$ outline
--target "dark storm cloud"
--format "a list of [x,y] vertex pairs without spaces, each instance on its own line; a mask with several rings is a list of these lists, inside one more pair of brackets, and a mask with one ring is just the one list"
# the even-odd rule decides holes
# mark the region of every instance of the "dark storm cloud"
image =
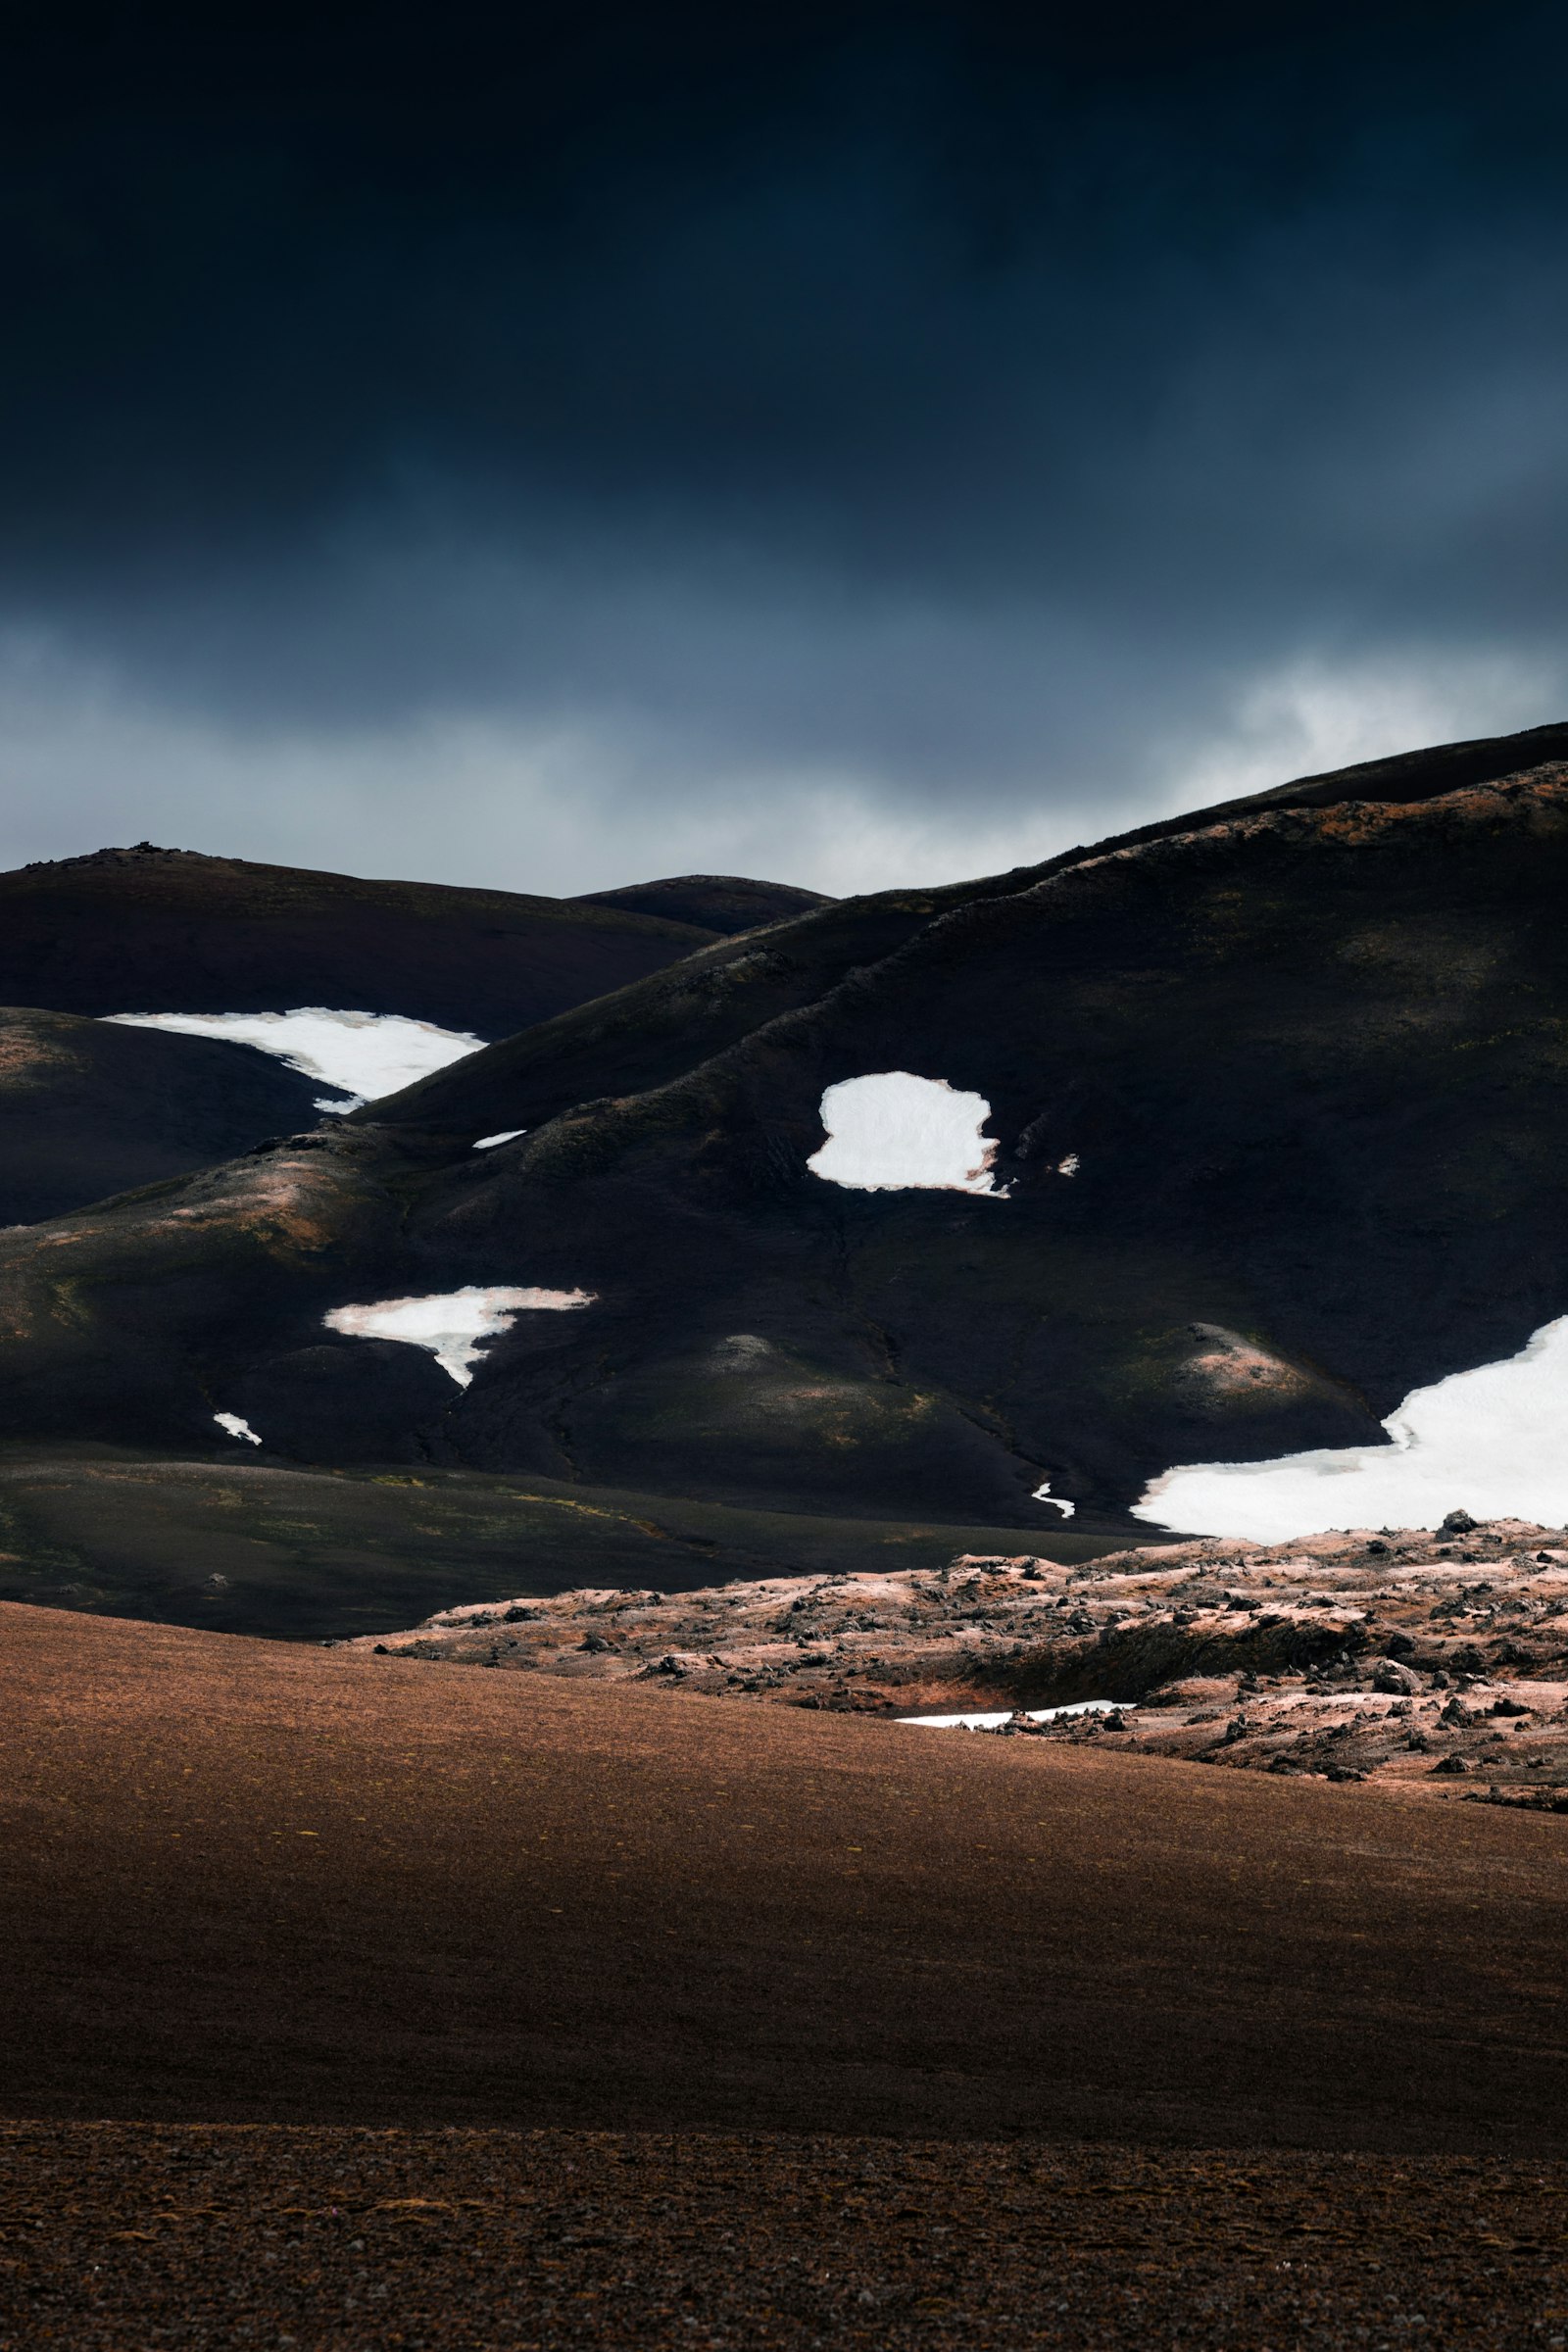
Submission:
[[[1557,130],[1568,43],[1557,11],[1427,6],[994,14],[972,7],[313,14],[36,21],[5,130],[6,296],[13,355],[0,394],[1,595],[21,638],[112,675],[118,695],[256,743],[440,720],[587,730],[612,746],[584,821],[632,806],[703,818],[738,778],[820,779],[917,824],[1059,804],[1112,823],[1179,781],[1272,680],[1306,670],[1394,724],[1421,724],[1419,687],[1379,700],[1378,677],[1475,680],[1433,718],[1498,726],[1545,716],[1562,627],[1568,188]],[[326,788],[315,837],[335,840]]]

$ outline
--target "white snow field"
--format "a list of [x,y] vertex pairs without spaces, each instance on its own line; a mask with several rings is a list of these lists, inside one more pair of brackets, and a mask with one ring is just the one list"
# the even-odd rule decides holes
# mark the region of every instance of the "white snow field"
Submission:
[[[935,1716],[912,1716],[893,1719],[898,1723],[930,1728],[991,1731],[999,1729],[1012,1719],[1012,1710],[1004,1710]],[[1098,1712],[1117,1711],[1125,1702],[1097,1699],[1025,1712],[1029,1721],[1042,1722]]]
[[998,1146],[980,1133],[992,1106],[984,1097],[904,1071],[866,1074],[830,1085],[821,1096],[820,1114],[828,1139],[808,1160],[808,1167],[822,1179],[854,1190],[953,1189],[1004,1198],[995,1188],[990,1168]]
[[246,1442],[259,1446],[263,1442],[243,1417],[226,1412],[216,1412],[213,1416],[214,1421],[235,1440]]
[[1305,1452],[1265,1462],[1179,1465],[1152,1482],[1134,1508],[1134,1515],[1160,1528],[1274,1544],[1332,1529],[1386,1526],[1431,1528],[1457,1507],[1480,1519],[1512,1517],[1551,1526],[1568,1520],[1568,1316],[1540,1328],[1518,1354],[1413,1391],[1384,1423],[1393,1443]]
[[471,1147],[474,1152],[493,1150],[522,1136],[527,1130],[517,1130],[500,1131],[477,1139]]
[[346,1305],[326,1312],[324,1326],[345,1335],[404,1342],[428,1349],[459,1386],[470,1385],[473,1365],[484,1351],[484,1343],[510,1328],[516,1312],[523,1310],[566,1310],[587,1307],[595,1295],[586,1292],[470,1285],[452,1294],[402,1298],[372,1303]]
[[485,1041],[471,1034],[452,1032],[410,1016],[310,1006],[277,1013],[146,1013],[104,1016],[115,1023],[216,1038],[261,1049],[305,1075],[346,1091],[347,1100],[318,1100],[317,1109],[341,1114],[399,1090],[481,1049]]

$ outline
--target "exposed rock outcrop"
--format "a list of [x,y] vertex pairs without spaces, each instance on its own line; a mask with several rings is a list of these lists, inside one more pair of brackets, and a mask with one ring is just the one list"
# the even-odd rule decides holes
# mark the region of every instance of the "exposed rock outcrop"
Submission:
[[[1074,1569],[1035,1557],[956,1559],[945,1571],[765,1580],[678,1594],[602,1590],[448,1610],[418,1628],[356,1645],[392,1654],[893,1716],[938,1711],[993,1713],[1002,1732],[1050,1739],[1110,1740],[1157,1754],[1247,1768],[1450,1789],[1465,1782],[1496,1799],[1568,1812],[1568,1534],[1516,1521],[1464,1524],[1433,1530],[1336,1533],[1278,1547],[1210,1540],[1110,1554]],[[1029,1714],[1094,1699],[1125,1702],[1118,1708],[1033,1721]]]

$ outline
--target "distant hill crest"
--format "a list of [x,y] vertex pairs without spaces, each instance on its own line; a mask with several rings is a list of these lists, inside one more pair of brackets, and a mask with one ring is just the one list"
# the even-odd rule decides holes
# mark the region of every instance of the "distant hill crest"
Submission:
[[53,868],[116,865],[150,858],[210,863],[227,863],[233,861],[213,858],[203,853],[166,847],[143,841],[135,844],[122,847],[108,846],[57,859],[42,859],[27,861],[21,870],[37,871]]

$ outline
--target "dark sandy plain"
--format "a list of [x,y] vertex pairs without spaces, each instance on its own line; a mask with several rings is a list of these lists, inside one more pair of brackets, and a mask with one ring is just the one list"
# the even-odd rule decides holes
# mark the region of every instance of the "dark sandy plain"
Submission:
[[1568,2334],[1563,2218],[1568,2139],[1561,1959],[1568,1905],[1560,1820],[1463,1803],[1398,1805],[1368,1787],[1227,1772],[1138,1753],[921,1734],[874,1719],[301,1647],[16,1605],[1,1608],[4,2011],[0,2346],[633,2344],[1547,2344]]

